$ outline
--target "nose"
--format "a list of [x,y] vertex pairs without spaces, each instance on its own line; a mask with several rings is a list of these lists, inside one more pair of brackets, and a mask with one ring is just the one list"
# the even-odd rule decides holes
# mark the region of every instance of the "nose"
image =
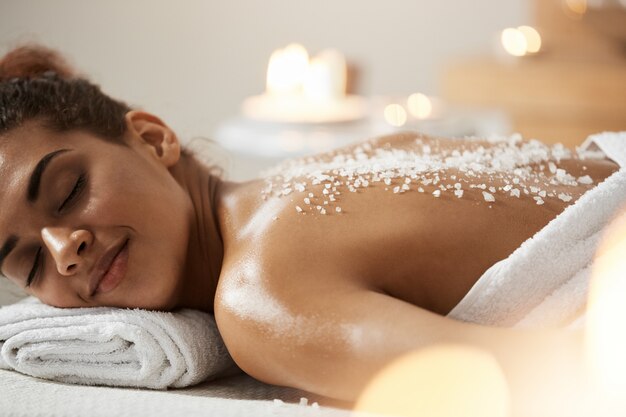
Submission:
[[47,227],[42,229],[41,233],[43,241],[50,252],[57,266],[57,270],[61,275],[68,276],[73,275],[83,267],[85,250],[90,247],[93,241],[93,236],[89,231],[81,229],[77,230],[61,227]]

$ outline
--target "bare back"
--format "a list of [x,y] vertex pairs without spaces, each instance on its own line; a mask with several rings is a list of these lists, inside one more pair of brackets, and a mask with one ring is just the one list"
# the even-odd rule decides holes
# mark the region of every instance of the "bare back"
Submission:
[[[467,182],[467,175],[456,168],[441,170],[436,184],[398,178],[374,182],[349,190],[348,181],[327,181],[294,188],[298,181],[292,180],[288,189],[279,187],[277,194],[268,195],[266,181],[251,182],[242,191],[242,199],[236,202],[242,218],[254,214],[235,242],[224,242],[237,249],[224,261],[223,276],[240,275],[240,260],[256,264],[254,281],[262,279],[270,288],[275,281],[278,292],[286,281],[300,280],[299,284],[306,288],[306,280],[333,280],[331,285],[342,279],[351,284],[382,292],[443,315],[451,310],[490,266],[511,254],[520,244],[538,231],[585,192],[617,169],[617,165],[607,160],[566,159],[559,162],[558,167],[574,178],[586,176],[592,180],[575,186],[558,183],[547,186],[509,182],[492,175],[477,173]],[[459,148],[459,140],[423,137],[412,134],[400,134],[380,138],[372,142],[371,153],[377,149],[424,150],[424,144],[433,152]],[[547,164],[530,164],[536,173],[549,177],[551,173]],[[475,146],[490,147],[489,142],[476,142]],[[347,150],[342,150],[320,157],[327,158]],[[519,197],[510,191],[515,187],[520,191]]]
[[[294,387],[337,399],[354,400],[374,374],[400,354],[434,343],[471,343],[496,349],[499,358],[506,362],[519,363],[519,353],[512,346],[525,346],[521,335],[498,328],[489,329],[444,318],[489,267],[509,254],[587,191],[619,168],[607,159],[579,159],[556,147],[546,160],[546,147],[538,142],[518,143],[513,146],[477,141],[430,138],[410,133],[389,136],[313,158],[306,158],[281,167],[268,179],[244,184],[223,203],[230,218],[223,219],[224,259],[214,303],[216,323],[234,361],[247,373],[265,382]],[[329,161],[339,162],[334,169],[315,169]],[[481,160],[480,153],[500,155],[492,161]],[[407,164],[398,171],[384,165]],[[345,170],[341,166],[357,165],[357,169]],[[554,363],[557,358],[551,355],[545,363]],[[562,345],[550,352],[563,352]],[[433,153],[433,159],[419,153]]]

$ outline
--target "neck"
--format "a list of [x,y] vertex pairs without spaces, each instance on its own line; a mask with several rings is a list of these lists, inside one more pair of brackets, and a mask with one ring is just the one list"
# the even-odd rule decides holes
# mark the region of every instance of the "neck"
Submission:
[[190,215],[190,230],[186,262],[177,301],[175,307],[196,309],[212,313],[214,300],[224,255],[224,248],[218,214],[218,210],[221,205],[223,185],[223,181],[210,173],[209,169],[192,157],[183,155],[180,162],[172,169],[172,173],[190,197],[193,209]]

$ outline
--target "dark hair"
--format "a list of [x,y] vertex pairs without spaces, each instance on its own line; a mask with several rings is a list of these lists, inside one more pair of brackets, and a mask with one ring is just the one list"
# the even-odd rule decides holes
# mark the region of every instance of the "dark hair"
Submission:
[[[97,137],[124,145],[122,137],[126,130],[125,114],[133,109],[125,103],[112,98],[102,92],[99,86],[92,83],[84,76],[79,76],[58,52],[38,44],[29,44],[15,48],[0,59],[0,137],[30,120],[38,122],[43,127],[59,133],[75,130],[82,130],[93,134]],[[223,169],[212,162],[213,156],[207,154],[215,145],[214,141],[198,136],[186,146],[181,146],[181,154],[188,157],[193,157],[208,167],[213,175],[223,176]]]
[[30,44],[15,48],[0,59],[0,136],[30,120],[37,120],[43,126],[56,132],[62,132],[74,130],[83,130],[105,139],[119,140],[126,130],[125,114],[132,109],[124,102],[113,99],[102,92],[99,86],[92,83],[85,77],[77,76],[71,67],[59,53],[40,45]]

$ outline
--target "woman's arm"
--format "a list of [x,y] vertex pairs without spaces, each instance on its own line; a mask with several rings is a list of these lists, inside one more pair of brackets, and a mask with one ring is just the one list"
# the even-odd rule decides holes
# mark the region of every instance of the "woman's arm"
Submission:
[[283,311],[282,319],[272,324],[250,317],[242,319],[227,308],[216,308],[216,318],[227,346],[237,364],[253,377],[272,384],[291,386],[333,398],[354,401],[372,378],[384,365],[410,351],[438,343],[467,344],[491,352],[499,362],[508,381],[512,396],[512,404],[515,416],[556,415],[580,415],[585,398],[582,333],[560,330],[521,330],[483,326],[456,321],[433,313],[387,295],[363,289],[329,288],[312,288],[309,297],[294,297],[277,309]]

